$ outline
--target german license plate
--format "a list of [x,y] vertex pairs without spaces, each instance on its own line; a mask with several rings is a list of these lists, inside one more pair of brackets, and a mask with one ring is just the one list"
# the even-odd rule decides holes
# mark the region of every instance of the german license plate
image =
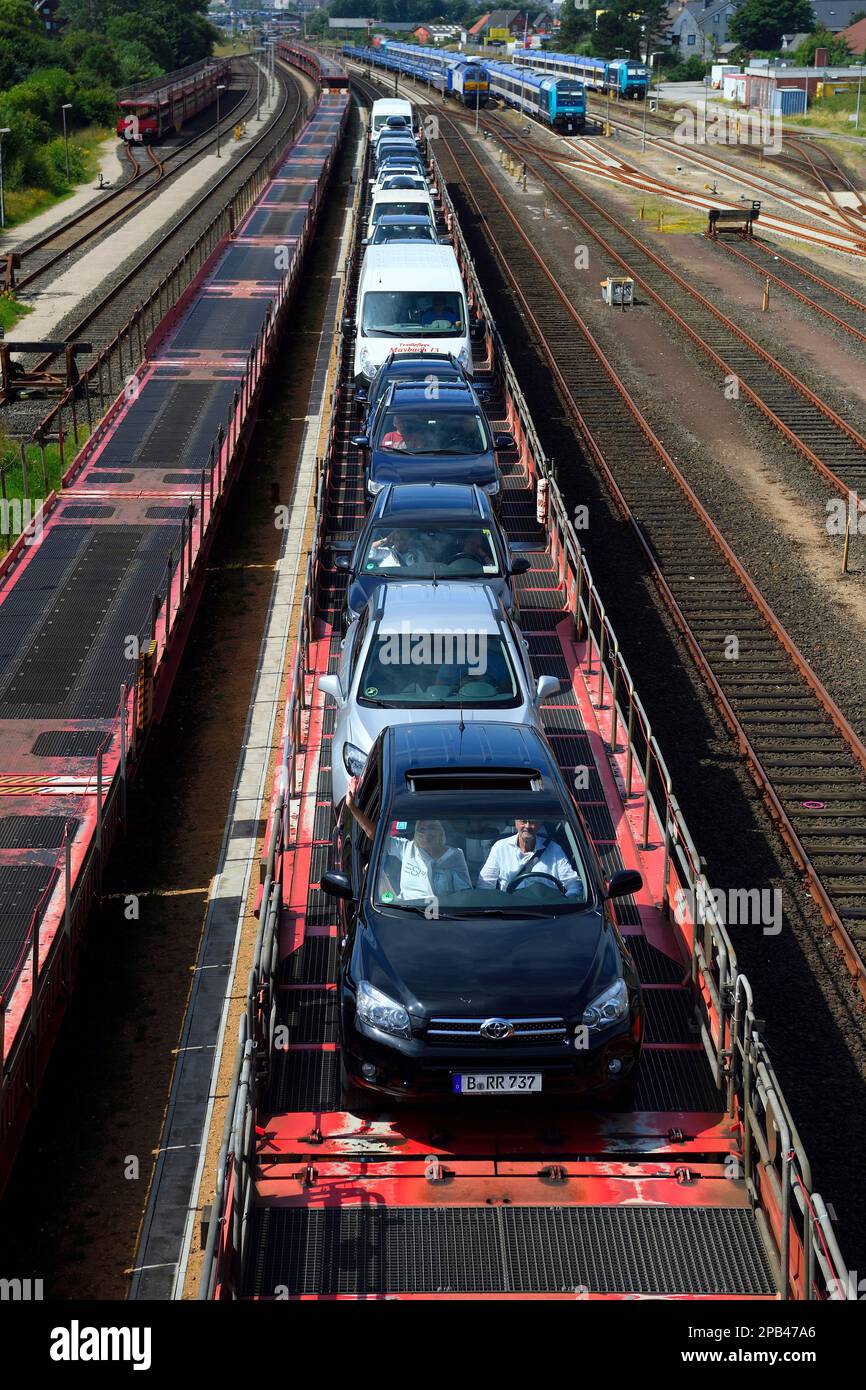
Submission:
[[542,1091],[542,1073],[481,1073],[452,1074],[452,1088],[454,1093],[466,1095],[507,1095]]

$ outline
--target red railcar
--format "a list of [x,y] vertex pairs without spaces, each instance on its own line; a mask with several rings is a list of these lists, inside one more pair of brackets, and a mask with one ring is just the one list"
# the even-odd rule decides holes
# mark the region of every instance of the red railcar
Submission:
[[319,50],[303,47],[295,43],[283,41],[277,43],[277,53],[288,63],[301,69],[317,80],[323,89],[328,90],[349,89],[349,80],[346,71],[335,61]]
[[120,138],[140,142],[158,139],[181,128],[186,121],[216,101],[218,85],[228,82],[231,70],[230,60],[204,59],[154,81],[141,83],[118,92],[118,112],[117,133]]

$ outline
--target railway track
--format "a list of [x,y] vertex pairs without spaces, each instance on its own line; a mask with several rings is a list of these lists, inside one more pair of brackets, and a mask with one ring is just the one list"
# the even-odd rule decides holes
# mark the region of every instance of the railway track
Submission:
[[[165,263],[173,264],[171,248],[176,239],[192,224],[206,214],[207,207],[224,189],[223,201],[228,201],[237,184],[242,183],[248,172],[250,159],[261,154],[261,146],[278,139],[291,128],[302,112],[304,93],[298,81],[284,65],[278,64],[282,77],[282,94],[280,106],[273,119],[250,144],[241,158],[230,164],[220,178],[206,188],[199,198],[142,253],[131,267],[98,298],[74,323],[62,325],[62,336],[68,340],[86,335],[95,340],[94,347],[98,350],[102,342],[109,342],[129,321],[137,306],[160,281]],[[39,427],[45,415],[41,408],[35,414],[32,402],[22,401],[3,407],[2,416],[10,435],[19,435]],[[31,358],[30,365],[41,371],[50,370],[58,355],[50,352],[37,361]],[[82,354],[77,359],[82,370],[91,360],[91,354]]]
[[590,331],[499,192],[494,181],[455,122],[441,120],[437,159],[447,180],[461,182],[481,221],[585,445],[644,553],[662,595],[684,637],[799,869],[859,988],[866,998],[866,748],[814,673],[640,411]]
[[720,238],[712,244],[757,272],[820,316],[828,320],[860,342],[866,344],[866,303],[792,258],[782,254],[774,246],[752,239],[734,243]]
[[[52,228],[41,237],[20,247],[18,252],[25,274],[16,276],[16,290],[20,291],[32,285],[72,254],[106,231],[149,198],[155,190],[195,162],[217,140],[217,122],[177,146],[164,148],[161,155],[151,144],[138,148],[126,142],[125,152],[132,169],[130,177],[96,204],[88,206],[62,224]],[[219,132],[221,136],[256,106],[248,86],[231,109],[220,117]]]
[[839,415],[801,379],[665,261],[596,200],[558,169],[554,160],[531,145],[521,145],[521,158],[550,195],[603,250],[718,368],[728,382],[737,382],[739,392],[758,408],[768,421],[803,455],[832,488],[846,499],[850,491],[860,495],[866,487],[866,436]]

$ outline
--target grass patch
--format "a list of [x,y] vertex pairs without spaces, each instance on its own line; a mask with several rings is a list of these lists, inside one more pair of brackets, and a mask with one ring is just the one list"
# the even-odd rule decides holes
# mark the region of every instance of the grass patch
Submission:
[[74,152],[78,154],[75,161],[84,171],[80,184],[67,184],[57,193],[45,188],[29,187],[18,189],[6,189],[5,194],[6,218],[8,226],[19,225],[67,199],[83,184],[95,180],[102,153],[101,145],[114,135],[109,127],[93,126],[71,134],[69,139],[71,160]]
[[812,104],[804,115],[791,116],[786,114],[783,118],[785,127],[814,127],[852,134],[866,135],[866,106],[861,98],[860,126],[857,131],[852,118],[856,108],[856,87],[850,91],[822,99]]
[[[643,221],[649,230],[660,230],[666,233],[690,233],[703,232],[707,224],[707,217],[704,212],[676,205],[645,200],[642,204],[638,203],[635,208],[635,217],[640,220],[640,207],[644,209]],[[659,217],[663,220],[659,228]]]
[[16,299],[13,291],[3,291],[0,295],[0,325],[6,334],[22,317],[32,312],[32,307],[21,303]]
[[215,44],[213,50],[213,56],[223,58],[239,57],[248,54],[251,50],[251,45],[246,41],[238,40],[235,44],[231,41]]

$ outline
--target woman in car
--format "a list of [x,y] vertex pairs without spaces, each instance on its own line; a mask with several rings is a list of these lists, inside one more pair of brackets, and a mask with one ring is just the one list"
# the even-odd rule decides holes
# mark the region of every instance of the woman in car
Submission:
[[[404,901],[426,901],[452,893],[470,890],[472,884],[463,851],[448,845],[443,824],[437,820],[417,820],[412,838],[392,833],[385,856],[395,858],[400,863],[399,896]],[[346,796],[346,806],[369,838],[375,834],[375,824],[360,810],[355,801],[355,787],[350,783]]]

